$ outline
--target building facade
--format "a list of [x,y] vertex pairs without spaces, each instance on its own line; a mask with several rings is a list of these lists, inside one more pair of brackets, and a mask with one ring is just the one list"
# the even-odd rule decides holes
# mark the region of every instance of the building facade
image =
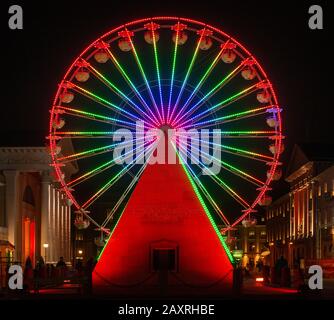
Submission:
[[[67,262],[71,261],[71,204],[66,198],[64,192],[60,190],[58,185],[54,178],[53,169],[50,165],[50,157],[46,147],[0,147],[0,154],[0,257],[2,262],[9,260],[23,264],[29,256],[34,264],[40,255],[49,263],[55,263],[62,255]],[[66,166],[66,175],[69,176],[78,170],[74,165]]]
[[274,265],[277,260],[282,256],[286,258],[290,261],[294,261],[290,254],[289,248],[291,239],[290,238],[290,197],[288,193],[275,201],[270,206],[266,212],[267,230],[267,239],[269,246],[270,250],[270,254],[268,258],[270,265]]
[[268,249],[267,240],[267,235],[266,226],[262,220],[262,224],[257,224],[249,227],[245,227],[242,225],[238,225],[235,229],[231,231],[227,239],[229,247],[236,259],[240,261],[240,263],[243,267],[250,266],[256,266],[256,263],[260,260],[265,261],[265,253]]
[[281,255],[287,258],[290,266],[304,268],[308,265],[321,261],[325,263],[332,264],[334,269],[334,159],[329,156],[325,156],[318,152],[314,152],[309,146],[296,145],[293,151],[287,172],[286,180],[290,185],[290,192],[277,200],[270,205],[267,210],[267,222],[268,240],[270,244],[271,258],[272,265],[277,259]]

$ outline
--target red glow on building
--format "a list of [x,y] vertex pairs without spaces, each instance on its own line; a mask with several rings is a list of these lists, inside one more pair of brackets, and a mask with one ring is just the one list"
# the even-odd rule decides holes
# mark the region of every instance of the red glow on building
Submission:
[[233,267],[199,200],[190,183],[183,168],[180,164],[148,165],[138,183],[104,251],[93,272],[93,287],[94,293],[101,293],[153,295],[157,294],[163,290],[171,295],[198,295],[202,296],[206,294],[226,293],[232,286]]

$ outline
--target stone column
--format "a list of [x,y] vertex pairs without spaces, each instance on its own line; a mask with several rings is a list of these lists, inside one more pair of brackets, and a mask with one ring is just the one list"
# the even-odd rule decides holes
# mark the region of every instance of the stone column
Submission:
[[51,239],[52,240],[49,247],[50,257],[50,259],[53,263],[55,260],[55,243],[54,245],[55,239],[55,211],[56,213],[55,201],[56,195],[54,187],[51,184],[50,191],[50,208],[51,206],[50,213],[50,224],[49,222]]
[[[43,256],[45,255],[45,250],[47,255],[46,259],[50,262],[50,251],[49,253],[50,244],[51,238],[50,240],[49,225],[49,210],[50,212],[49,203],[50,199],[48,198],[50,197],[49,192],[49,186],[51,181],[50,178],[49,174],[47,171],[43,171],[41,175],[41,244],[40,242],[41,251],[40,251]],[[49,244],[49,248],[46,249],[42,246],[45,244]]]
[[55,218],[54,241],[53,245],[55,249],[55,261],[59,261],[58,260],[60,256],[60,245],[59,240],[60,242],[59,231],[59,225],[60,207],[60,194],[59,190],[56,189],[55,191],[56,199],[56,205]]
[[3,171],[6,181],[6,223],[8,231],[8,241],[15,246],[14,256],[14,260],[18,260],[21,255],[21,241],[20,243],[21,238],[19,234],[17,228],[19,215],[18,217],[18,207],[17,209],[18,203],[18,171],[14,170],[5,170]]

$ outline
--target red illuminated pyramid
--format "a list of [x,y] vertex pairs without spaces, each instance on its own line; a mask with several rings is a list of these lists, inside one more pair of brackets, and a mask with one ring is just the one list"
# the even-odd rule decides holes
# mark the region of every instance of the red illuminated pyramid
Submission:
[[93,293],[110,293],[130,295],[153,295],[161,292],[161,286],[165,286],[166,291],[172,296],[182,294],[187,295],[225,292],[232,288],[233,267],[221,242],[195,192],[181,164],[156,164],[147,166],[137,185],[96,266],[93,273]]

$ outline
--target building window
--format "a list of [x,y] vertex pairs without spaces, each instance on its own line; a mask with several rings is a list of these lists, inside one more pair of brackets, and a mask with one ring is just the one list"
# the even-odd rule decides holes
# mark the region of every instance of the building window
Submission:
[[80,232],[81,233],[77,232],[76,235],[75,240],[80,241],[84,240],[83,239],[83,234]]
[[249,245],[249,252],[255,252],[255,247],[256,249],[255,243],[251,242]]
[[26,186],[26,187],[23,194],[23,201],[33,206],[35,206],[35,201],[32,188],[30,186]]
[[255,232],[253,231],[249,231],[249,237],[254,237],[255,236]]

